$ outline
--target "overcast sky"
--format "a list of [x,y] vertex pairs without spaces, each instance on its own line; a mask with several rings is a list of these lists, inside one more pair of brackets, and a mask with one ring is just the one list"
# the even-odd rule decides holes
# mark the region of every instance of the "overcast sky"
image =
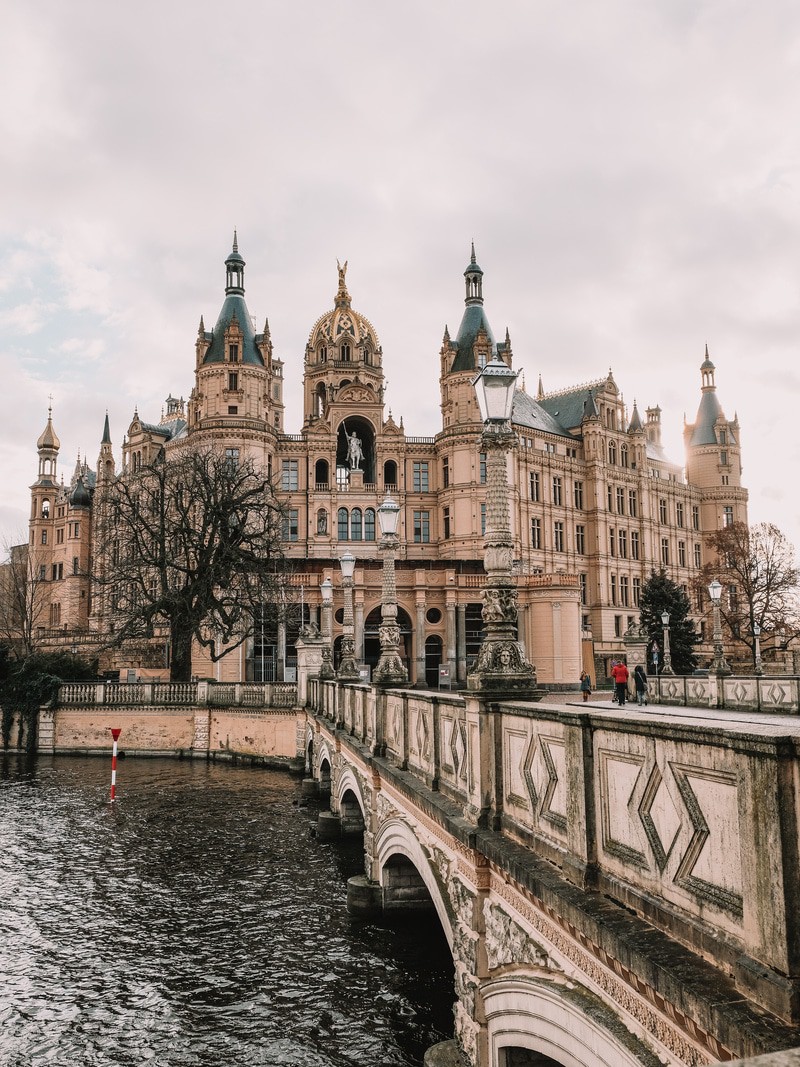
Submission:
[[300,432],[303,352],[313,322],[334,303],[337,259],[349,261],[347,280],[354,306],[371,320],[383,345],[388,405],[412,435],[432,435],[439,427],[438,356],[444,325],[459,326],[471,240],[483,269],[485,306],[497,337],[507,328],[529,392],[559,389],[613,373],[628,404],[661,405],[667,451],[681,463],[683,416],[693,421],[700,398],[700,365],[707,342],[724,412],[739,415],[751,521],[775,521],[800,548],[798,339],[800,332],[800,7],[795,0],[688,2],[406,0],[402,3],[241,0],[235,4],[138,0],[134,6],[84,0],[5,0],[0,43],[0,353],[4,397],[0,425],[0,530],[5,539],[25,539],[30,485],[37,471],[36,439],[46,423],[49,394],[61,444],[60,469],[69,479],[78,451],[96,462],[106,409],[117,456],[135,406],[147,421],[158,421],[166,395],[188,396],[193,384],[194,344],[200,315],[213,326],[224,296],[224,264],[235,226],[246,263],[246,299],[260,329],[268,316],[276,353],[285,363],[288,432]]

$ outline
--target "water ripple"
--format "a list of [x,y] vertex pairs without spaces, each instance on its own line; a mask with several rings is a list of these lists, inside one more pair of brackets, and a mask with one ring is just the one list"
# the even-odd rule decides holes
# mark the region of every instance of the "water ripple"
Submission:
[[7,1067],[141,1067],[216,1067],[220,1065],[308,1067],[410,1067],[421,1063],[425,1047],[452,1034],[453,969],[444,938],[434,919],[393,926],[358,923],[345,913],[346,878],[364,869],[360,848],[318,843],[307,832],[313,812],[300,805],[297,781],[279,772],[160,760],[121,760],[116,807],[107,804],[108,768],[100,759],[44,758],[33,769],[6,759],[0,769],[0,1059]]

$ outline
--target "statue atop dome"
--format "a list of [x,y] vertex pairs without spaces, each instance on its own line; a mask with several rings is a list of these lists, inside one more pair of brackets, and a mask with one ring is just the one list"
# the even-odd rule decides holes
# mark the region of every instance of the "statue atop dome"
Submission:
[[335,307],[350,307],[350,296],[347,288],[345,278],[348,264],[347,260],[342,267],[337,258],[338,284],[338,288],[335,300]]

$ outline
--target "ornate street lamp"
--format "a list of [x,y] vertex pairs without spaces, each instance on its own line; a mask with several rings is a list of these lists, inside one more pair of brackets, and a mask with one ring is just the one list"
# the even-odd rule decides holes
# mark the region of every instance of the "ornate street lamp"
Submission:
[[755,622],[752,629],[755,645],[755,673],[758,677],[763,674],[763,663],[761,655],[760,641],[761,627]]
[[380,549],[383,554],[383,575],[379,637],[381,650],[379,661],[372,675],[374,684],[385,687],[405,685],[408,681],[408,675],[399,654],[400,634],[397,618],[397,599],[395,573],[395,555],[399,541],[397,535],[401,507],[388,495],[377,510],[381,532],[381,542]]
[[326,577],[320,585],[320,591],[322,602],[322,633],[323,639],[322,660],[318,677],[323,680],[333,679],[335,675],[332,657],[332,611],[333,585],[330,577]]
[[348,549],[340,559],[344,597],[343,637],[342,638],[340,663],[337,678],[344,680],[358,680],[360,676],[355,660],[355,651],[353,613],[353,581],[356,559]]
[[675,675],[671,665],[671,657],[669,631],[670,615],[666,611],[661,614],[661,618],[663,629],[664,652],[662,674],[671,675]]
[[714,654],[712,662],[712,671],[718,675],[726,675],[732,673],[730,668],[725,660],[723,652],[720,606],[722,584],[715,578],[707,588],[712,602],[713,612],[713,636]]
[[526,659],[524,650],[516,635],[517,617],[517,592],[512,576],[513,540],[510,528],[506,455],[516,440],[510,423],[517,374],[495,355],[473,381],[484,424],[480,448],[486,453],[486,524],[484,538],[484,565],[487,577],[483,597],[483,640],[476,662],[468,676],[468,688],[490,698],[513,697],[533,699],[536,688],[536,670]]

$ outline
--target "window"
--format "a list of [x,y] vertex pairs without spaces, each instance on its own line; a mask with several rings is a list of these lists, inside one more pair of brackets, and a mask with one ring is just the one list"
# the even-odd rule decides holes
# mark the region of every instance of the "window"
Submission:
[[734,521],[733,508],[732,506],[723,506],[723,525],[726,527],[732,525]]
[[397,463],[393,460],[387,460],[384,464],[384,485],[397,487]]
[[46,564],[39,564],[39,580],[46,580]]
[[229,360],[231,362],[238,362],[239,356],[239,347],[237,343],[231,343],[228,348]]
[[238,391],[238,372],[229,372],[228,377],[228,391]]
[[560,506],[562,503],[562,477],[554,476],[552,480],[552,501],[554,505]]
[[561,521],[554,521],[554,550],[558,552],[564,552],[564,523]]
[[56,530],[56,544],[64,544],[64,528],[60,528]]
[[535,502],[540,502],[540,476],[538,472],[530,472],[530,499]]
[[620,601],[622,606],[629,606],[629,581],[628,577],[623,575],[624,576],[620,576],[619,583]]
[[583,481],[576,481],[574,484],[574,505],[576,509],[583,510]]
[[531,518],[531,547],[534,549],[541,549],[541,520],[538,518]]
[[225,448],[225,455],[226,463],[230,469],[234,468],[238,465],[239,457],[239,448]]
[[607,508],[609,512],[613,512],[613,489],[611,485],[607,485]]
[[628,493],[628,512],[630,516],[635,517],[637,516],[638,509],[637,492],[635,489],[630,489]]
[[50,626],[53,627],[59,626],[61,621],[61,609],[60,604],[50,604]]
[[374,508],[367,508],[364,512],[364,539],[367,541],[375,541],[376,537],[376,513]]
[[351,346],[346,343],[342,345],[340,351],[340,358],[342,361],[349,362],[351,358]]
[[661,524],[667,524],[667,501],[663,498],[659,498],[659,520]]
[[230,415],[238,415],[238,406],[234,405],[232,406],[228,406],[227,413]]
[[284,459],[282,463],[281,488],[285,491],[296,491],[298,488],[298,459]]
[[573,447],[565,447],[565,455],[569,458],[577,459],[577,448]]
[[345,541],[349,539],[349,516],[346,508],[339,508],[337,514],[338,538],[341,541]]
[[282,521],[282,537],[284,541],[294,542],[298,540],[299,532],[299,516],[298,509],[290,508],[285,514]]
[[49,518],[50,512],[50,501],[47,499],[43,499],[41,507],[41,517],[45,519]]
[[323,363],[327,361],[327,346],[322,345],[319,350],[319,356],[318,358],[320,363]]
[[585,605],[587,602],[587,576],[584,572],[579,574],[580,593],[581,603]]
[[639,560],[640,556],[639,551],[639,535],[638,531],[631,531],[630,541],[631,555],[631,559],[635,560]]
[[417,462],[416,460],[413,464],[413,492],[429,492],[429,463],[425,461]]
[[608,447],[608,460],[609,464],[615,465],[617,461],[617,451],[615,442],[609,440]]
[[47,542],[47,530],[43,529],[41,532],[41,544],[46,546]]
[[482,452],[479,455],[479,480],[480,484],[486,484],[486,453]]
[[720,445],[727,445],[727,433],[725,429],[719,429],[719,441]]
[[413,514],[413,539],[415,543],[426,543],[430,541],[430,514],[428,510],[418,511],[415,510]]
[[72,524],[73,534],[74,539],[80,537],[80,522],[77,521]]
[[622,636],[622,615],[614,615],[614,630],[616,638]]
[[73,557],[73,564],[72,571],[73,575],[79,575],[79,557]]
[[686,566],[686,547],[684,541],[678,541],[678,562],[679,566],[684,567]]
[[362,512],[360,508],[353,508],[350,515],[350,538],[354,541],[362,541]]
[[720,452],[720,463],[723,467],[728,465],[728,451],[724,450]]
[[616,492],[616,509],[618,514],[624,514],[624,508],[625,492],[623,487],[617,487]]
[[449,539],[451,535],[451,515],[449,506],[443,509],[443,539]]
[[63,579],[63,563],[52,564],[52,581]]
[[626,445],[622,445],[620,449],[620,462],[622,467],[627,468],[629,465],[628,453],[628,449]]
[[616,555],[616,532],[614,528],[609,528],[609,550],[612,557]]
[[641,579],[638,577],[633,577],[632,582],[632,597],[634,606],[640,606],[641,590]]
[[556,454],[556,445],[551,442],[546,442],[544,446],[544,451],[549,454]]
[[702,564],[701,557],[701,547],[699,543],[694,543],[694,564],[696,568],[700,568]]
[[627,531],[623,529],[620,529],[618,538],[619,544],[619,558],[626,559],[628,554],[627,547]]
[[585,526],[581,524],[575,526],[575,542],[576,552],[579,554],[585,554]]
[[699,518],[699,506],[693,504],[692,509],[692,527],[695,531],[700,529]]
[[611,574],[610,577],[610,592],[612,606],[617,604],[617,584],[616,575]]
[[448,488],[450,483],[449,470],[449,457],[443,457],[442,462],[442,483],[444,488]]
[[676,520],[677,526],[682,528],[684,525],[684,506],[682,502],[676,502]]
[[485,535],[486,529],[486,506],[485,502],[481,504],[481,535]]
[[669,565],[669,543],[667,538],[661,538],[661,563],[666,566]]

